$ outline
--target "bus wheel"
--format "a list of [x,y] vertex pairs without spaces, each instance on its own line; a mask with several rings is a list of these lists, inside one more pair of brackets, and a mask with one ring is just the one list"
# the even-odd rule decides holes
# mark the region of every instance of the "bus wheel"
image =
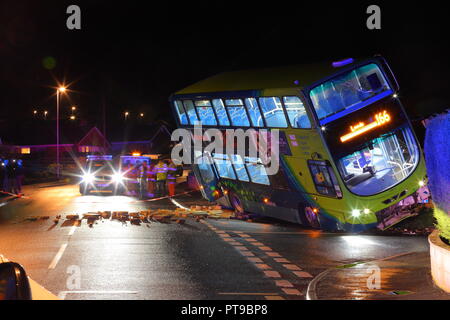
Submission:
[[316,228],[320,228],[320,224],[317,213],[314,213],[313,209],[310,207],[305,207],[303,210],[301,209],[298,211],[303,212],[303,216],[301,213],[300,217],[303,224],[310,227]]
[[245,211],[241,201],[239,197],[233,192],[229,192],[229,201],[234,209],[237,215],[241,216],[243,215]]

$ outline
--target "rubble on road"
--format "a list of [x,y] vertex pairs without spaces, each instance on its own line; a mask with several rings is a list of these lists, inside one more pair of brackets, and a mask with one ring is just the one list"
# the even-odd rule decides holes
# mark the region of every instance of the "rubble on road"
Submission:
[[67,215],[65,216],[66,220],[79,220],[79,215],[77,214],[70,214],[72,215]]
[[[73,222],[77,221],[81,224],[81,220],[86,220],[90,228],[100,220],[103,222],[107,220],[116,220],[125,223],[130,222],[130,224],[139,226],[143,223],[148,224],[152,222],[167,223],[165,224],[175,223],[181,225],[185,224],[187,219],[191,218],[199,222],[206,219],[229,219],[234,218],[234,211],[224,209],[220,206],[215,205],[211,206],[192,206],[189,208],[163,209],[149,209],[135,212],[121,211],[107,211],[89,212],[82,214],[75,213],[65,214],[63,219],[60,214],[54,218],[53,223],[58,224],[61,219]],[[50,219],[50,216],[36,216],[27,218],[23,221],[31,221],[46,220]]]

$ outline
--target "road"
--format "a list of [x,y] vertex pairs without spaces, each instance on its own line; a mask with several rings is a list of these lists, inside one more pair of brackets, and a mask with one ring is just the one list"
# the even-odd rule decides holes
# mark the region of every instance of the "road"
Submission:
[[[52,219],[57,215],[103,211],[135,211],[158,208],[175,209],[177,205],[189,207],[194,204],[206,204],[196,192],[175,197],[176,204],[169,199],[154,201],[143,201],[130,197],[108,196],[79,196],[77,185],[39,185],[25,188],[26,197],[3,204],[0,208],[0,253],[12,260],[21,263],[31,277],[47,289],[65,299],[274,299],[305,299],[308,285],[312,279],[328,268],[349,263],[374,260],[408,252],[425,252],[429,249],[425,237],[386,236],[337,234],[305,229],[300,226],[272,220],[249,222],[234,220],[207,220],[200,222],[188,219],[185,224],[155,222],[138,226],[111,220],[98,221],[91,229],[84,220],[78,227],[63,219],[56,226]],[[31,221],[27,218],[49,215],[50,219]]]

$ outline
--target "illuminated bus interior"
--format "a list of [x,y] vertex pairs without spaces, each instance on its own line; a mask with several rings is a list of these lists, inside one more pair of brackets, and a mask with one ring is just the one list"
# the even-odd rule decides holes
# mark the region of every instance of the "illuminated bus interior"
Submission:
[[319,120],[326,118],[341,111],[352,107],[371,98],[391,90],[388,83],[377,65],[372,63],[358,68],[323,83],[310,91],[310,95],[313,106],[318,116]]
[[181,125],[194,125],[200,123],[205,126],[216,126],[251,127],[260,128],[264,127],[273,128],[287,128],[289,124],[292,128],[300,128],[307,129],[311,128],[311,123],[306,111],[304,104],[298,96],[284,96],[282,97],[259,97],[261,98],[250,97],[241,99],[183,100],[178,100],[174,101],[175,108],[179,121]]
[[358,195],[367,196],[376,194],[388,189],[407,178],[415,168],[419,159],[419,151],[411,130],[407,126],[376,138],[365,144],[365,146],[337,160],[337,165],[343,179],[350,191]]

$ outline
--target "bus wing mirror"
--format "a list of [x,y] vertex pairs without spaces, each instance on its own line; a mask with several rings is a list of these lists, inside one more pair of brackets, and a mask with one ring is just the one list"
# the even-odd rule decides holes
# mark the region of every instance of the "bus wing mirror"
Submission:
[[21,265],[13,262],[6,262],[0,264],[0,300],[31,300],[32,298],[30,286],[28,278],[24,269]]

